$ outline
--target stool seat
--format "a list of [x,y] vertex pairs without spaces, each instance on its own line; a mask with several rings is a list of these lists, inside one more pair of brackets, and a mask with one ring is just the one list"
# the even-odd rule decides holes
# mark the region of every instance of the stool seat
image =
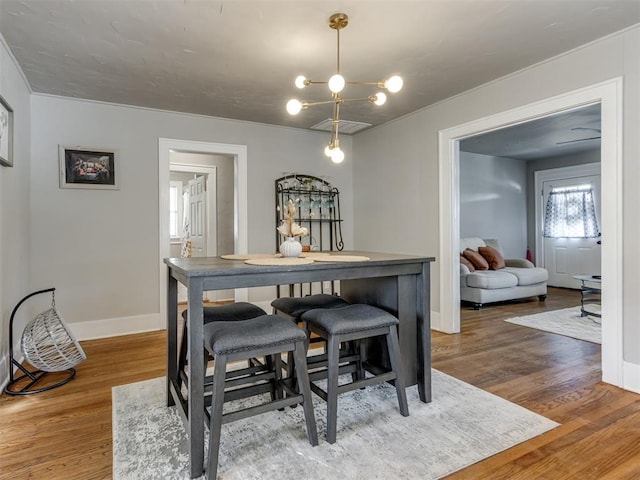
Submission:
[[284,297],[273,300],[271,305],[276,310],[297,319],[308,310],[322,308],[337,308],[350,305],[349,303],[336,295],[322,294],[315,294],[303,297]]
[[213,355],[227,354],[292,343],[306,340],[306,333],[289,320],[273,315],[266,314],[251,319],[231,321],[218,321],[206,324],[204,328],[204,338],[205,346]]
[[[203,319],[205,324],[215,321],[231,321],[244,320],[267,314],[264,310],[256,305],[246,302],[237,302],[218,306],[203,307]],[[188,310],[183,310],[182,315],[184,320],[187,321]]]
[[339,308],[329,309],[319,309],[311,310],[303,314],[302,319],[305,322],[312,322],[317,328],[321,328],[327,333],[333,335],[338,335],[375,329],[399,324],[399,320],[389,313],[374,306],[363,304],[355,304]]

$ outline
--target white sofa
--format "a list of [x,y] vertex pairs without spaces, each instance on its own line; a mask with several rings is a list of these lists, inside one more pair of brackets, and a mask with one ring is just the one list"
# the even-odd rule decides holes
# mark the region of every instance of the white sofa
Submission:
[[[536,296],[542,301],[546,300],[548,273],[544,268],[536,267],[529,261],[525,259],[505,259],[506,267],[498,270],[477,270],[472,272],[464,265],[460,263],[460,296],[462,301],[472,303],[475,310],[480,310],[484,304],[526,298]],[[503,254],[499,242],[495,239],[483,239],[475,237],[460,238],[460,253],[467,248],[477,251],[479,246],[491,246]]]

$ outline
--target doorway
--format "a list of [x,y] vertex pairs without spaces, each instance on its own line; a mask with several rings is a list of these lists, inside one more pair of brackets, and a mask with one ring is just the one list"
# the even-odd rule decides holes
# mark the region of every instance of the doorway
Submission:
[[[248,247],[248,200],[247,147],[243,145],[224,144],[175,139],[159,138],[159,268],[158,272],[159,280],[159,305],[161,328],[166,320],[167,296],[167,271],[163,260],[170,257],[170,246],[167,240],[170,236],[169,208],[170,202],[170,181],[171,159],[172,154],[198,154],[227,156],[233,159],[233,173],[231,185],[233,192],[233,218],[228,230],[233,232],[233,252],[238,254],[247,253]],[[233,295],[234,301],[248,301],[248,289],[235,289]],[[218,222],[218,231],[220,231],[220,222]]]
[[[576,289],[580,289],[581,282],[573,277],[578,274],[601,275],[601,244],[600,227],[602,223],[601,206],[601,173],[599,164],[586,164],[567,167],[535,171],[535,192],[541,192],[536,197],[535,212],[536,238],[536,258],[543,260],[538,263],[549,271],[548,286]],[[581,221],[572,226],[564,226],[569,230],[578,226],[584,231],[582,216],[591,210],[584,203],[585,197],[592,202],[593,225],[590,232],[567,231],[562,235],[556,235],[551,232],[544,233],[545,210],[549,204],[549,199],[554,191],[559,195],[579,196],[580,204],[576,201],[573,207],[575,212],[566,212],[567,218],[561,219],[565,221],[569,218]],[[587,192],[576,191],[586,189]]]
[[[218,183],[233,185],[233,157],[217,156],[205,154],[179,153],[170,153],[170,177],[169,240],[171,257],[193,257],[216,256],[220,254],[233,253],[233,188],[219,189]],[[206,291],[203,299],[210,302],[233,299],[233,291]],[[186,287],[179,283],[178,288],[178,302],[186,302]]]
[[462,139],[481,133],[500,129],[507,125],[520,123],[554,114],[561,111],[597,103],[601,103],[602,121],[601,153],[602,157],[602,207],[603,217],[602,234],[607,240],[602,246],[602,274],[609,280],[603,285],[602,298],[602,363],[603,381],[619,386],[623,386],[622,297],[622,284],[621,191],[621,178],[622,150],[621,146],[622,114],[621,108],[622,82],[620,77],[609,81],[444,130],[440,132],[439,172],[440,178],[440,273],[440,310],[439,329],[448,333],[460,332],[460,300],[458,267],[459,229],[459,144]]

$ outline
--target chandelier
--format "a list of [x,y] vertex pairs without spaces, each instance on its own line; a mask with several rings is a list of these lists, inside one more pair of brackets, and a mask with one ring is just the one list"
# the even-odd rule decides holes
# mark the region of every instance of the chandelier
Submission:
[[309,102],[292,99],[288,101],[286,107],[289,114],[296,115],[302,110],[317,105],[333,104],[332,124],[330,141],[324,151],[325,155],[331,158],[334,163],[341,163],[344,159],[344,153],[340,148],[338,130],[339,132],[339,121],[340,105],[346,102],[361,101],[368,101],[379,106],[383,105],[388,97],[382,91],[366,97],[349,99],[342,97],[341,93],[346,85],[372,85],[386,90],[391,93],[395,93],[401,90],[403,83],[402,78],[396,75],[382,81],[348,81],[340,74],[340,30],[348,26],[348,16],[343,13],[336,13],[329,18],[329,27],[337,31],[337,52],[336,73],[326,81],[312,81],[301,75],[295,79],[295,85],[301,89],[314,84],[327,84],[331,94],[331,100],[314,102]]

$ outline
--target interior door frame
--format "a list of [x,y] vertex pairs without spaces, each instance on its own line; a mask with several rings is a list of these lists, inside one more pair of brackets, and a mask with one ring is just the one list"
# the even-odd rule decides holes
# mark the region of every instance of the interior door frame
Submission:
[[[228,155],[234,157],[234,252],[240,254],[247,254],[248,247],[248,162],[246,145],[238,145],[165,138],[160,137],[159,142],[159,275],[159,302],[160,320],[163,328],[166,322],[167,306],[167,269],[162,259],[170,257],[169,234],[169,187],[170,155],[172,151],[177,152]],[[248,301],[248,289],[235,289],[234,301]]]
[[462,139],[569,110],[597,103],[601,104],[602,137],[601,141],[602,235],[608,239],[602,246],[602,275],[607,279],[602,286],[602,378],[604,382],[623,387],[623,318],[622,295],[623,290],[622,261],[622,134],[623,118],[622,114],[623,84],[621,76],[607,81],[453,127],[439,132],[439,165],[440,207],[439,218],[440,246],[439,250],[440,258],[439,280],[440,286],[440,329],[448,334],[460,332],[460,294],[458,257],[460,228],[459,167],[459,144]]
[[[535,199],[534,205],[535,225],[535,244],[534,246],[537,264],[546,268],[543,230],[545,203],[542,193],[543,186],[545,182],[555,180],[561,178],[574,178],[588,176],[599,176],[601,179],[601,162],[599,163],[591,163],[541,170],[534,172],[534,177]],[[602,222],[602,208],[600,206],[598,218],[599,226]],[[602,196],[600,187],[600,205],[602,205]],[[576,280],[578,286],[580,282]]]

